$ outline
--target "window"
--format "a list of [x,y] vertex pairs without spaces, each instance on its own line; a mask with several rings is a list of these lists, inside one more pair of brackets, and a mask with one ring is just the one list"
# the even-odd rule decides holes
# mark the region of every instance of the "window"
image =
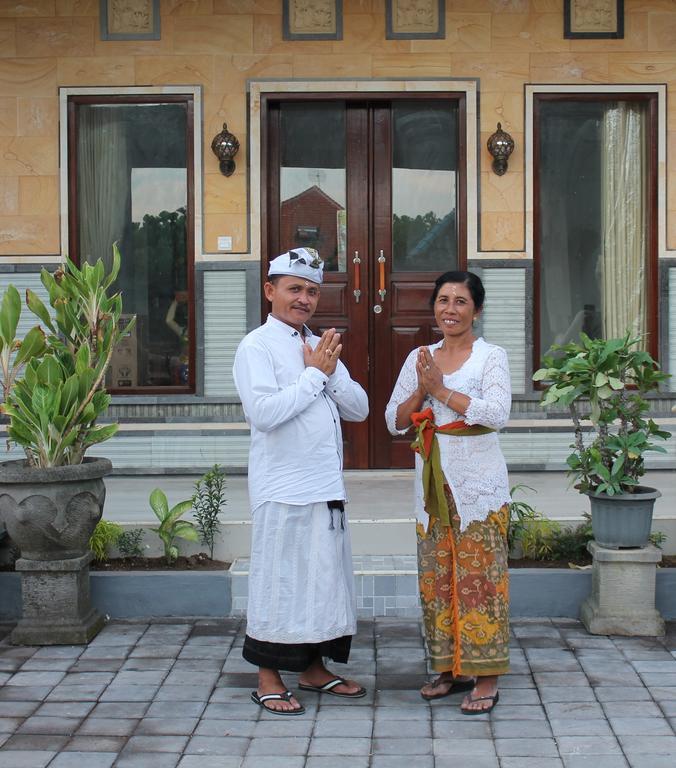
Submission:
[[138,320],[130,336],[122,340],[114,354],[108,377],[108,387],[114,392],[194,391],[193,217],[192,212],[193,186],[192,145],[193,125],[192,96],[133,97],[69,96],[68,103],[69,174],[69,248],[72,259],[93,262],[101,257],[108,268],[112,262],[112,244],[117,243],[121,253],[121,268],[116,287],[122,292],[125,317],[135,314]]
[[536,365],[551,345],[578,339],[581,330],[591,336],[610,338],[624,335],[628,331],[642,338],[644,347],[657,354],[655,282],[657,251],[656,193],[657,99],[655,94],[565,95],[537,94],[534,101],[535,223],[536,292],[537,312]]

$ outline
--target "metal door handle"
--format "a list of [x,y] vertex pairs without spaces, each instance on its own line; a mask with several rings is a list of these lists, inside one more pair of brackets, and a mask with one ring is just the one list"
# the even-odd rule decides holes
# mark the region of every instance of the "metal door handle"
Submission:
[[355,303],[359,303],[361,294],[360,283],[360,268],[361,260],[359,256],[359,253],[356,249],[354,253],[353,264],[355,265],[354,276],[354,287],[353,294],[355,299]]
[[381,302],[384,301],[387,292],[385,288],[385,262],[386,260],[382,249],[380,249],[379,254],[378,260],[379,264],[379,280],[380,286],[378,292]]

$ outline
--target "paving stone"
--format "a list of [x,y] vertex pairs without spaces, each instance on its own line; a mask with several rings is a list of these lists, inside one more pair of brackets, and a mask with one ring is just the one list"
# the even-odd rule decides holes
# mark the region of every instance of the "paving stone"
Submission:
[[635,735],[619,735],[618,738],[627,757],[634,755],[670,755],[673,757],[676,753],[676,736],[672,735],[666,736],[659,735],[655,736]]
[[601,719],[605,716],[601,704],[589,702],[568,702],[558,703],[557,702],[544,704],[547,715],[550,719]]
[[608,719],[612,729],[616,735],[648,735],[673,736],[673,731],[666,721],[657,717],[631,717],[617,718],[609,717]]
[[106,684],[90,684],[72,685],[60,684],[53,689],[45,699],[53,702],[62,701],[66,702],[71,701],[96,701],[106,689]]
[[0,701],[31,701],[38,702],[45,698],[52,689],[53,686],[10,686],[6,685],[0,688]]
[[[251,704],[230,704],[217,702],[207,704],[202,714],[202,719],[257,719],[261,711],[257,708],[253,708]],[[159,702],[155,701],[153,706]]]
[[612,736],[563,736],[557,738],[558,749],[562,757],[568,754],[578,755],[582,754],[589,755],[617,755],[621,754],[620,746],[616,738]]
[[0,752],[0,768],[44,768],[56,755],[56,751],[17,751],[3,748]]
[[[219,755],[184,755],[178,764],[178,768],[240,768],[244,765],[243,758],[239,756],[235,757],[230,757]],[[304,758],[280,758],[280,768],[303,768]],[[283,761],[288,759],[301,760],[297,765],[287,766]],[[260,759],[255,758],[251,764],[252,768],[261,768]],[[154,766],[149,766],[149,768],[154,768]]]
[[510,674],[500,677],[500,689],[515,688],[535,688],[535,682],[532,675],[528,674]]
[[159,644],[155,645],[151,644],[138,644],[133,649],[129,655],[130,659],[149,658],[156,658],[174,661],[181,651],[183,646],[179,644]]
[[[435,740],[431,738],[421,738],[416,735],[414,735],[409,738],[374,738],[371,743],[373,754],[402,755],[428,755],[433,754],[433,744]],[[416,733],[414,726],[410,732]]]
[[185,754],[214,755],[244,755],[249,747],[251,740],[247,738],[237,737],[217,737],[193,736],[184,750]]
[[[539,705],[520,705],[508,707],[503,707],[499,704],[489,715],[496,720],[542,720],[546,718],[544,706]],[[484,717],[484,715],[480,715],[475,717]]]
[[492,740],[482,739],[469,739],[465,738],[451,739],[437,739],[435,738],[432,745],[435,758],[449,756],[466,761],[474,766],[476,764],[474,760],[475,756],[495,756],[496,752],[494,744]]
[[93,736],[80,736],[76,735],[68,742],[64,748],[64,752],[90,752],[113,753],[116,757],[125,745],[127,740],[126,736],[101,736],[97,735]]
[[496,751],[501,760],[505,757],[531,757],[535,758],[558,757],[559,755],[554,738],[541,738],[496,738],[494,741]]
[[201,716],[207,706],[205,701],[177,701],[169,700],[167,701],[155,701],[151,704],[146,713],[145,717],[197,717]]
[[607,702],[636,702],[637,709],[643,705],[639,702],[650,701],[650,692],[643,686],[633,686],[629,687],[621,686],[609,686],[601,685],[594,688],[594,693],[597,699],[604,704]]
[[664,755],[657,755],[653,754],[645,755],[638,755],[630,754],[628,757],[630,768],[673,768],[674,762],[674,754]]
[[[371,759],[371,768],[411,768],[412,762],[410,756],[373,755]],[[438,761],[433,756],[419,755],[415,757],[415,768],[434,768],[439,765]],[[324,768],[319,762],[312,768]],[[336,763],[335,768],[345,768]],[[310,768],[309,760],[305,768]],[[473,762],[473,766],[478,765]]]
[[[471,759],[471,764],[472,768],[498,768],[498,759],[496,755],[473,755]],[[437,755],[434,759],[434,764],[435,768],[458,768],[459,761],[457,756],[441,756]],[[391,767],[383,765],[383,768],[389,768]]]
[[502,738],[506,739],[517,738],[547,738],[552,736],[552,730],[548,722],[544,720],[504,720],[492,722],[492,733],[495,738]]
[[613,685],[628,686],[636,686],[641,684],[641,679],[628,662],[618,663],[609,662],[607,663],[601,663],[595,660],[586,660],[582,659],[581,664],[592,686],[602,685],[607,686]]
[[[364,720],[348,719],[332,720],[323,720],[315,722],[313,733],[314,738],[321,737],[366,737],[370,738],[374,730],[374,724],[372,720]],[[386,725],[388,721],[385,721],[381,724]],[[263,724],[262,721],[256,727]]]
[[137,728],[136,735],[191,735],[200,720],[197,718],[168,718],[170,717],[157,718],[145,717],[139,723]]
[[[261,763],[265,764],[274,762],[274,768],[303,768],[312,765],[304,756],[276,756],[271,760],[261,759],[261,756],[254,755],[249,757],[245,757],[241,764],[241,768],[261,768]],[[332,756],[328,758],[313,758],[316,760],[325,760],[328,762],[316,764],[328,768],[332,767],[337,768],[337,764]],[[359,768],[367,768],[368,762],[354,762],[354,758],[350,758],[350,768],[355,764]]]
[[119,718],[126,719],[143,717],[150,705],[146,702],[104,702],[96,705],[90,714],[90,717],[97,718]]
[[24,734],[15,734],[7,740],[3,746],[3,750],[20,750],[57,752],[61,750],[69,740],[69,736],[64,735]]
[[651,696],[655,699],[660,701],[665,700],[676,700],[676,686],[651,686],[649,689]]
[[[384,738],[388,737],[395,738],[402,738],[402,734],[406,734],[410,727],[408,720],[376,720],[373,726],[373,736],[376,738]],[[432,738],[432,724],[430,719],[425,721],[416,721],[415,728],[415,736],[423,738]]]
[[[309,742],[308,756],[324,755],[328,756],[333,755],[356,756],[354,755],[368,756],[371,752],[371,738],[349,737],[315,737]],[[255,754],[255,748],[258,742],[256,738],[249,751],[249,754]]]
[[[140,753],[122,753],[115,764],[115,768],[176,768],[181,758],[181,753],[160,753],[156,752]],[[227,768],[227,763],[221,767]]]
[[[254,726],[252,734],[254,738],[266,737],[268,738],[289,736],[298,737],[311,737],[315,724],[313,720],[299,717],[278,717],[274,718],[266,717],[252,724]],[[233,721],[220,721],[222,725],[227,728]],[[233,732],[231,728],[229,733],[223,735],[241,735]],[[339,721],[343,724],[349,723],[352,721]],[[347,737],[350,735],[346,732],[343,734]],[[210,721],[208,722],[215,723],[219,721]],[[370,725],[370,720],[366,725]],[[370,738],[370,730],[368,735]]]
[[539,705],[541,702],[537,689],[523,688],[510,688],[500,690],[500,704],[505,706],[520,705]]
[[173,685],[163,685],[158,689],[154,699],[157,701],[195,701],[204,702],[208,701],[212,694],[213,690],[212,686]]
[[43,717],[34,715],[25,720],[19,730],[19,734],[67,735],[71,735],[76,732],[81,722],[81,718],[57,717]]
[[643,673],[641,673],[640,677],[644,684],[649,687],[654,686],[676,686],[676,674]]
[[124,749],[123,752],[127,753],[138,752],[164,752],[177,753],[183,750],[188,742],[188,737],[181,735],[167,735],[159,736],[147,735],[131,736]]
[[20,687],[47,686],[53,687],[58,684],[65,676],[65,672],[61,671],[52,672],[48,671],[44,671],[24,672],[20,671],[11,676],[5,685],[7,687],[22,686]]
[[[369,764],[369,758],[364,756],[350,755],[349,761],[338,755],[314,755],[309,757],[305,761],[305,768],[346,768],[346,762],[352,768],[368,768]],[[419,762],[426,759],[421,755],[416,756],[416,768],[433,768],[432,763]],[[241,768],[257,768],[257,764],[254,757],[247,757]],[[378,757],[376,754],[372,759],[371,766],[375,768],[379,765],[385,768],[385,763],[377,763]],[[267,768],[277,768],[277,764],[269,763]],[[410,768],[410,757],[409,762],[408,768]],[[391,767],[391,762],[387,764]]]
[[501,757],[500,764],[502,768],[563,768],[563,761],[558,757],[526,757],[521,756],[517,757]]
[[558,686],[541,686],[536,691],[543,703],[555,703],[578,702],[596,703],[595,691],[591,687],[573,686],[569,688]]
[[36,711],[41,704],[37,701],[0,701],[0,717],[19,717],[24,718]]
[[550,725],[553,733],[556,737],[565,736],[612,736],[613,733],[608,722],[604,719],[550,719]]
[[[229,737],[233,736],[251,738],[253,735],[256,722],[244,720],[224,720],[211,719],[207,720],[201,720],[194,731],[194,736],[208,736]],[[300,724],[302,726],[300,729],[298,723],[284,723],[292,728],[289,733],[278,735],[298,735],[309,736],[312,729],[312,722],[305,722]]]
[[[491,738],[491,724],[488,718],[479,718],[471,719],[464,715],[462,719],[452,720],[433,720],[432,725],[432,734],[435,739],[462,738],[482,739]],[[532,725],[534,721],[529,721]],[[493,723],[494,728],[497,723]]]
[[[403,705],[387,707],[375,707],[375,720],[429,720],[431,716],[430,708],[420,704],[416,705]],[[357,712],[357,708],[353,708]]]
[[158,686],[138,685],[118,685],[113,683],[100,695],[100,702],[148,702],[152,701],[154,697],[160,693]]
[[[33,657],[22,664],[20,668],[20,672],[37,671],[49,671],[53,672],[58,671],[67,672],[75,663],[73,659],[53,659],[37,658]],[[6,682],[6,677],[1,682]]]
[[109,718],[104,718],[90,717],[83,722],[77,732],[78,736],[86,735],[105,736],[130,736],[135,730],[139,722],[139,719]]
[[72,701],[70,702],[47,702],[41,705],[35,712],[35,716],[57,716],[82,718],[88,715],[95,705],[92,701]]
[[628,768],[629,764],[623,756],[618,753],[613,755],[564,755],[562,757],[565,768]]
[[160,671],[169,672],[176,663],[173,658],[128,658],[120,668],[120,672],[133,672]]
[[538,672],[533,674],[537,688],[544,687],[553,687],[557,686],[562,687],[578,686],[585,687],[589,686],[590,682],[584,672]]

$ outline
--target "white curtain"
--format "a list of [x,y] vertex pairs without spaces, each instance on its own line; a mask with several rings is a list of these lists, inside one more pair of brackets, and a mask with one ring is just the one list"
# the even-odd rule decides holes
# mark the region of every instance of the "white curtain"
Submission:
[[646,330],[646,298],[645,271],[648,231],[647,208],[648,151],[646,137],[645,112],[640,107],[624,101],[606,109],[603,125],[602,185],[603,195],[603,247],[601,260],[603,323],[603,337],[608,338],[622,337],[628,330],[634,335],[644,335]]
[[127,156],[126,126],[119,120],[114,119],[114,108],[82,107],[79,113],[78,130],[78,175],[80,234],[80,255],[82,260],[94,262],[101,257],[108,270],[112,263],[112,246],[114,242],[122,239],[125,224],[129,217],[130,183]]

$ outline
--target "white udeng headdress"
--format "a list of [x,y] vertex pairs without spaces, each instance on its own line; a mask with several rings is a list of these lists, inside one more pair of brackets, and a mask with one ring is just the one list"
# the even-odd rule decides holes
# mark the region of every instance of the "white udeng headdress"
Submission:
[[267,276],[282,275],[287,275],[301,277],[318,284],[323,282],[323,262],[314,248],[296,248],[273,259],[270,263]]

